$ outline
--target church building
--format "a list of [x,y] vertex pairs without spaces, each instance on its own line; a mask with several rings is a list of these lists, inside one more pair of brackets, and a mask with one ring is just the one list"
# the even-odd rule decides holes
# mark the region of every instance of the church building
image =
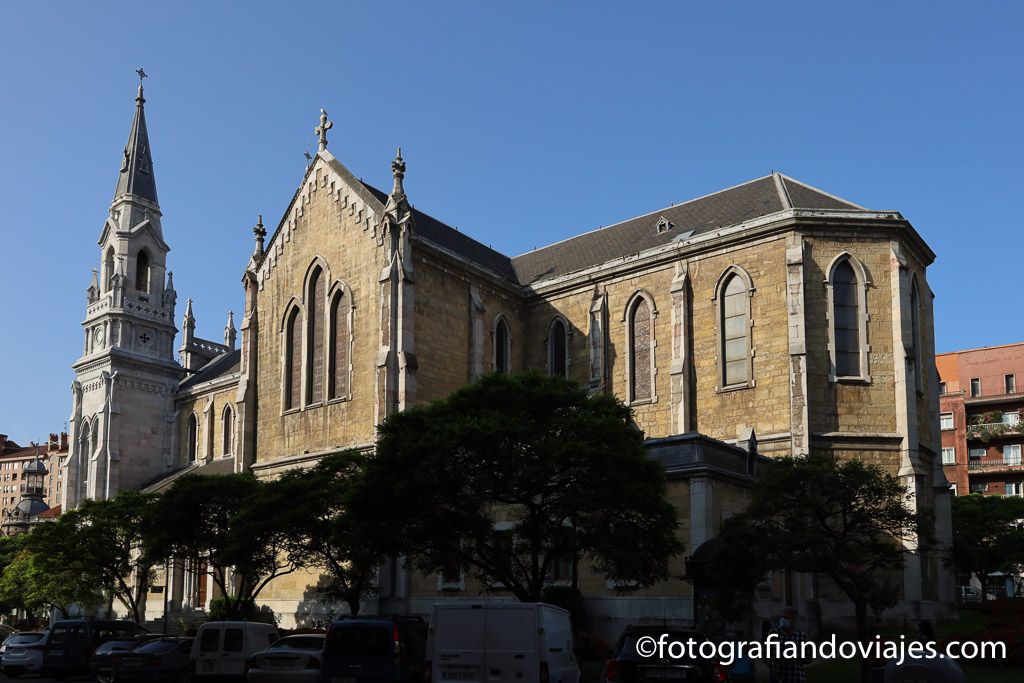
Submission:
[[[743,508],[762,459],[824,451],[877,464],[904,481],[918,507],[935,509],[935,535],[908,555],[900,604],[888,614],[901,618],[941,617],[955,610],[953,578],[941,561],[950,543],[949,486],[941,468],[932,297],[926,273],[935,253],[898,211],[868,209],[777,172],[510,258],[412,206],[405,190],[406,162],[400,151],[391,163],[391,187],[386,191],[362,181],[328,150],[329,117],[321,111],[318,150],[306,170],[283,217],[268,229],[257,223],[252,254],[238,256],[245,309],[227,319],[222,341],[201,339],[189,300],[182,315],[180,344],[176,346],[176,294],[169,270],[141,88],[114,198],[99,235],[99,260],[87,293],[82,357],[74,363],[71,447],[63,507],[137,487],[158,490],[180,475],[236,471],[268,479],[344,448],[373,448],[376,424],[397,411],[442,397],[484,373],[534,369],[566,376],[595,392],[612,393],[630,406],[652,456],[665,465],[687,555],[714,538],[723,521]],[[616,632],[632,621],[694,618],[694,593],[683,556],[674,559],[670,580],[646,589],[613,584],[584,567],[578,578],[589,616]],[[508,597],[499,586],[483,586],[464,575],[422,576],[394,562],[381,568],[379,596],[368,601],[367,611],[428,613],[436,601]],[[764,615],[792,603],[805,615],[820,605],[825,620],[851,620],[852,608],[807,577],[772,576],[757,594]],[[299,572],[277,579],[260,596],[286,626],[302,623],[317,594],[317,573]],[[202,609],[214,593],[204,578],[181,566],[167,584],[172,609]],[[555,582],[570,582],[572,567],[564,567]]]

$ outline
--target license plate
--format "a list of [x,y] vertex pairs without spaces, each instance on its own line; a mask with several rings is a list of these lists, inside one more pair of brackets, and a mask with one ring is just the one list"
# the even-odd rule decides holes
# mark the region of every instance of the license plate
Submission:
[[678,679],[683,680],[687,678],[687,670],[668,667],[657,667],[644,670],[645,677],[653,679]]
[[443,670],[441,672],[441,680],[460,681],[473,681],[477,679],[476,675],[474,670]]

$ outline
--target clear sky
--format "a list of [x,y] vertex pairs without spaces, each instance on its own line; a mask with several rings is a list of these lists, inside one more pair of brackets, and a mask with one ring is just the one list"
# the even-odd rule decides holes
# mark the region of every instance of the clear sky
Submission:
[[241,309],[241,274],[252,247],[251,227],[260,212],[272,231],[301,179],[320,106],[334,119],[330,149],[354,174],[387,188],[395,145],[401,145],[408,164],[406,187],[415,205],[510,255],[779,170],[867,207],[902,211],[939,255],[928,276],[936,298],[938,351],[1024,340],[1019,280],[1023,226],[1016,212],[1024,176],[1024,2],[403,2],[6,2],[0,11],[0,430],[23,444],[64,428],[70,411],[71,364],[81,351],[86,286],[101,257],[96,243],[110,202],[132,116],[138,66],[146,69],[147,116],[169,258],[179,296],[179,325],[185,297],[194,298],[199,336],[220,339],[228,308]]

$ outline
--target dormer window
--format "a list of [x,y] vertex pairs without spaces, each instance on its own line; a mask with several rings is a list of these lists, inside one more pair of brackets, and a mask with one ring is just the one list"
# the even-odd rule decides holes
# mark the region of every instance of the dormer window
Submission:
[[658,221],[656,225],[656,233],[661,234],[667,232],[673,228],[674,224],[665,217],[661,216]]

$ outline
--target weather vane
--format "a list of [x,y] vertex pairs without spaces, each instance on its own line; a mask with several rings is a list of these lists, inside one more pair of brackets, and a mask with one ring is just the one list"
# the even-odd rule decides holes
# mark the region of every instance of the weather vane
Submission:
[[148,77],[143,68],[140,67],[140,68],[135,71],[138,75],[140,79],[140,84],[144,78]]

